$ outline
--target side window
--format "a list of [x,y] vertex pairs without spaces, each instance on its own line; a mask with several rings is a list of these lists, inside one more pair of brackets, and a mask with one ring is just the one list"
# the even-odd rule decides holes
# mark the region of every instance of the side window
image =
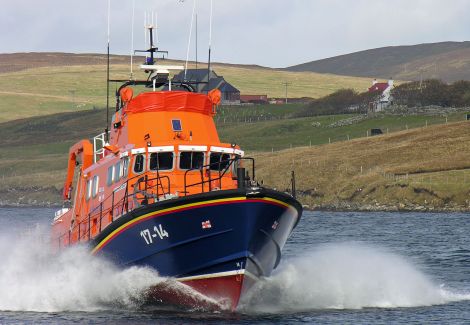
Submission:
[[141,173],[145,170],[144,169],[145,158],[143,154],[139,154],[135,156],[134,161],[134,173]]
[[121,177],[126,177],[128,175],[129,157],[124,157],[123,159],[122,157],[121,164],[122,168],[121,169]]
[[242,157],[238,155],[234,155],[234,159],[235,159],[233,164],[232,165],[232,169],[233,169],[232,171],[234,175],[236,175],[237,169],[237,168],[241,166],[240,165],[241,161],[236,158],[238,158]]
[[118,163],[114,165],[114,173],[113,182],[118,182],[121,177],[121,164],[119,161]]
[[108,186],[112,185],[114,178],[113,180],[114,172],[113,170],[114,166],[110,166],[108,169],[107,174],[107,186]]
[[92,197],[95,198],[98,192],[99,184],[99,176],[95,175],[93,178],[92,191]]
[[152,153],[150,156],[150,164],[149,169],[152,170],[169,170],[173,169],[173,164],[174,156],[173,152],[161,152],[159,153]]
[[180,152],[180,156],[179,167],[181,169],[197,169],[201,168],[204,164],[204,152]]
[[89,200],[92,194],[92,181],[90,178],[87,182],[86,195],[86,200]]
[[224,170],[229,165],[230,161],[230,155],[225,153],[211,153],[210,156],[210,170],[216,170],[216,171],[220,170]]

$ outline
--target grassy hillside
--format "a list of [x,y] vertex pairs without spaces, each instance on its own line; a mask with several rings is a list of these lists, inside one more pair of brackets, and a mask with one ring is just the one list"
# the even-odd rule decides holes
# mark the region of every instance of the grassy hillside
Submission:
[[[446,122],[446,117],[418,115],[409,116],[389,115],[381,115],[374,117],[368,117],[360,115],[335,115],[300,118],[289,118],[285,114],[265,120],[261,117],[259,121],[256,116],[245,115],[241,117],[237,117],[234,123],[230,122],[234,119],[226,118],[225,123],[221,117],[217,122],[222,138],[228,141],[242,144],[245,149],[255,151],[275,151],[292,147],[316,145],[365,137],[369,136],[371,128],[380,128],[384,134],[415,128],[429,126],[436,124],[442,124]],[[466,118],[464,113],[455,113],[447,116],[447,122],[462,121]]]
[[282,189],[290,188],[290,170],[294,170],[296,174],[298,191],[302,202],[311,206],[350,209],[364,208],[369,210],[378,209],[470,209],[470,125],[467,121],[444,125],[439,125],[426,128],[421,128],[380,136],[311,147],[296,148],[273,153],[257,153],[258,168],[257,177],[265,180],[269,185]]
[[391,77],[402,80],[415,80],[433,78],[442,79],[449,82],[470,79],[470,42],[447,42],[377,48],[310,62],[288,67],[288,71],[305,71],[353,76],[387,78]]
[[[224,108],[225,123],[219,120],[220,135],[223,141],[239,143],[251,155],[257,158],[258,177],[268,184],[282,190],[289,188],[289,171],[295,169],[302,202],[311,206],[343,208],[356,204],[353,208],[362,207],[369,204],[374,207],[386,207],[412,208],[418,205],[441,208],[450,207],[464,208],[468,196],[470,176],[467,170],[470,160],[469,139],[470,135],[468,122],[457,122],[432,127],[430,123],[444,123],[445,119],[428,117],[428,128],[423,116],[395,117],[388,116],[366,119],[350,125],[332,127],[353,116],[325,116],[300,119],[289,119],[290,110],[296,107],[281,107],[265,121],[236,122],[240,112],[235,109]],[[105,118],[102,110],[92,110],[52,115],[0,123],[0,204],[11,202],[36,203],[59,202],[65,173],[67,154],[69,146],[81,138],[89,138],[102,132]],[[389,134],[366,138],[366,131],[372,127],[389,127]],[[463,119],[463,114],[455,114],[449,120]],[[391,132],[406,127],[416,127],[407,131]],[[266,107],[251,107],[261,113]],[[292,145],[293,149],[277,151]],[[243,119],[248,118],[248,108],[242,108],[247,110]]]
[[[106,100],[106,82],[105,57],[101,55],[85,54],[39,53],[30,54],[0,54],[0,122],[32,116],[46,115],[61,112],[69,112],[97,107],[101,108],[105,106]],[[284,82],[288,82],[288,97],[321,97],[342,88],[351,88],[362,91],[368,87],[370,80],[366,78],[347,77],[306,72],[292,72],[254,66],[222,64],[215,63],[212,68],[240,90],[242,94],[266,94],[270,97],[285,97],[285,91]],[[129,77],[129,57],[123,56],[113,56],[111,62],[111,77],[116,79]],[[135,78],[144,78],[143,73],[135,69],[134,74]],[[166,60],[167,64],[180,64],[183,62]],[[116,85],[112,85],[111,92],[112,97]],[[139,63],[143,60],[137,57],[135,62]]]

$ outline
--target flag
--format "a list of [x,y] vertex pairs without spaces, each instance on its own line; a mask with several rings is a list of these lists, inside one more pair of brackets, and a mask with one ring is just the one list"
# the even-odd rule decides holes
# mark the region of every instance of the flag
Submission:
[[202,229],[207,229],[211,228],[211,224],[210,220],[205,220],[207,221],[203,221],[202,224]]

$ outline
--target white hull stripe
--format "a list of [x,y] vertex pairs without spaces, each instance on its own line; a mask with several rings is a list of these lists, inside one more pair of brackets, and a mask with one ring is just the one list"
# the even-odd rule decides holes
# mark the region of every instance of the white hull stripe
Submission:
[[236,275],[245,275],[256,280],[260,279],[259,278],[251,273],[245,270],[245,269],[242,269],[238,270],[228,271],[209,274],[207,274],[192,276],[187,277],[177,278],[177,280],[182,282],[187,281],[197,280],[204,279],[222,277],[224,277]]

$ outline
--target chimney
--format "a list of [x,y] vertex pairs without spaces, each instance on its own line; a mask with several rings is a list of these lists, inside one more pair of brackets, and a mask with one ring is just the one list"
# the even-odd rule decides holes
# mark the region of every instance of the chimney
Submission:
[[390,87],[394,86],[393,85],[393,81],[394,82],[391,76],[388,81],[389,88]]
[[372,86],[373,86],[377,83],[377,79],[375,77],[374,80],[372,82]]

